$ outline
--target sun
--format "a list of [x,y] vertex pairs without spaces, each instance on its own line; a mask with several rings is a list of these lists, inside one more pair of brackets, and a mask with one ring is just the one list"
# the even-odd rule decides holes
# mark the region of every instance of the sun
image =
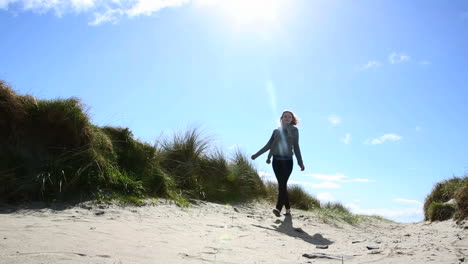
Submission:
[[221,6],[224,15],[226,19],[230,20],[234,27],[238,29],[254,28],[258,26],[274,26],[280,22],[280,14],[282,7],[283,0],[224,0],[219,2]]

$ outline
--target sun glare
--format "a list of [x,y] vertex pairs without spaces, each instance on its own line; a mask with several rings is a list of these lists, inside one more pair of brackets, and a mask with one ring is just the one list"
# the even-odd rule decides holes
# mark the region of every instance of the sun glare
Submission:
[[221,2],[221,6],[227,19],[231,20],[234,26],[238,29],[252,28],[258,26],[273,26],[279,22],[280,18],[281,4],[282,0],[225,0]]

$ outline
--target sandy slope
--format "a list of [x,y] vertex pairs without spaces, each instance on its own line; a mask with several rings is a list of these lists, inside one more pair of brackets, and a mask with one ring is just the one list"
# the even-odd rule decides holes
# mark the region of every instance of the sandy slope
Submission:
[[[379,221],[353,226],[343,223],[326,223],[312,212],[295,211],[292,217],[275,218],[268,206],[261,204],[242,206],[233,206],[205,203],[182,209],[166,201],[159,201],[154,206],[120,208],[116,206],[79,206],[61,210],[43,209],[18,209],[2,207],[0,217],[0,263],[343,263],[448,263],[468,263],[468,225],[457,226],[454,222],[403,224]],[[319,249],[316,245],[328,245],[328,249]],[[380,249],[369,250],[366,246],[376,246]],[[308,258],[304,255],[309,253],[309,257],[320,256],[325,258]]]

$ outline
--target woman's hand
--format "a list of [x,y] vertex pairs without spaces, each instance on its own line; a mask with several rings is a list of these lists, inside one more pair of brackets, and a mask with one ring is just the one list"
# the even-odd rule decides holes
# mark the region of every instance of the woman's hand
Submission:
[[305,169],[304,165],[300,165],[301,171],[304,171]]

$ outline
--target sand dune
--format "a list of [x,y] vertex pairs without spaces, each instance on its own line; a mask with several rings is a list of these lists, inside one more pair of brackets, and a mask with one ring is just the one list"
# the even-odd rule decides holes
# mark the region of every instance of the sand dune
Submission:
[[325,221],[313,212],[293,211],[292,217],[275,217],[267,204],[255,204],[235,206],[201,202],[188,208],[180,208],[170,202],[161,200],[152,205],[141,207],[121,207],[114,205],[83,205],[55,210],[48,208],[37,208],[21,209],[2,206],[0,217],[0,263],[191,263],[414,263],[443,263],[452,264],[468,262],[468,224],[457,225],[452,221],[429,223],[404,224],[375,220],[355,226],[340,222]]

